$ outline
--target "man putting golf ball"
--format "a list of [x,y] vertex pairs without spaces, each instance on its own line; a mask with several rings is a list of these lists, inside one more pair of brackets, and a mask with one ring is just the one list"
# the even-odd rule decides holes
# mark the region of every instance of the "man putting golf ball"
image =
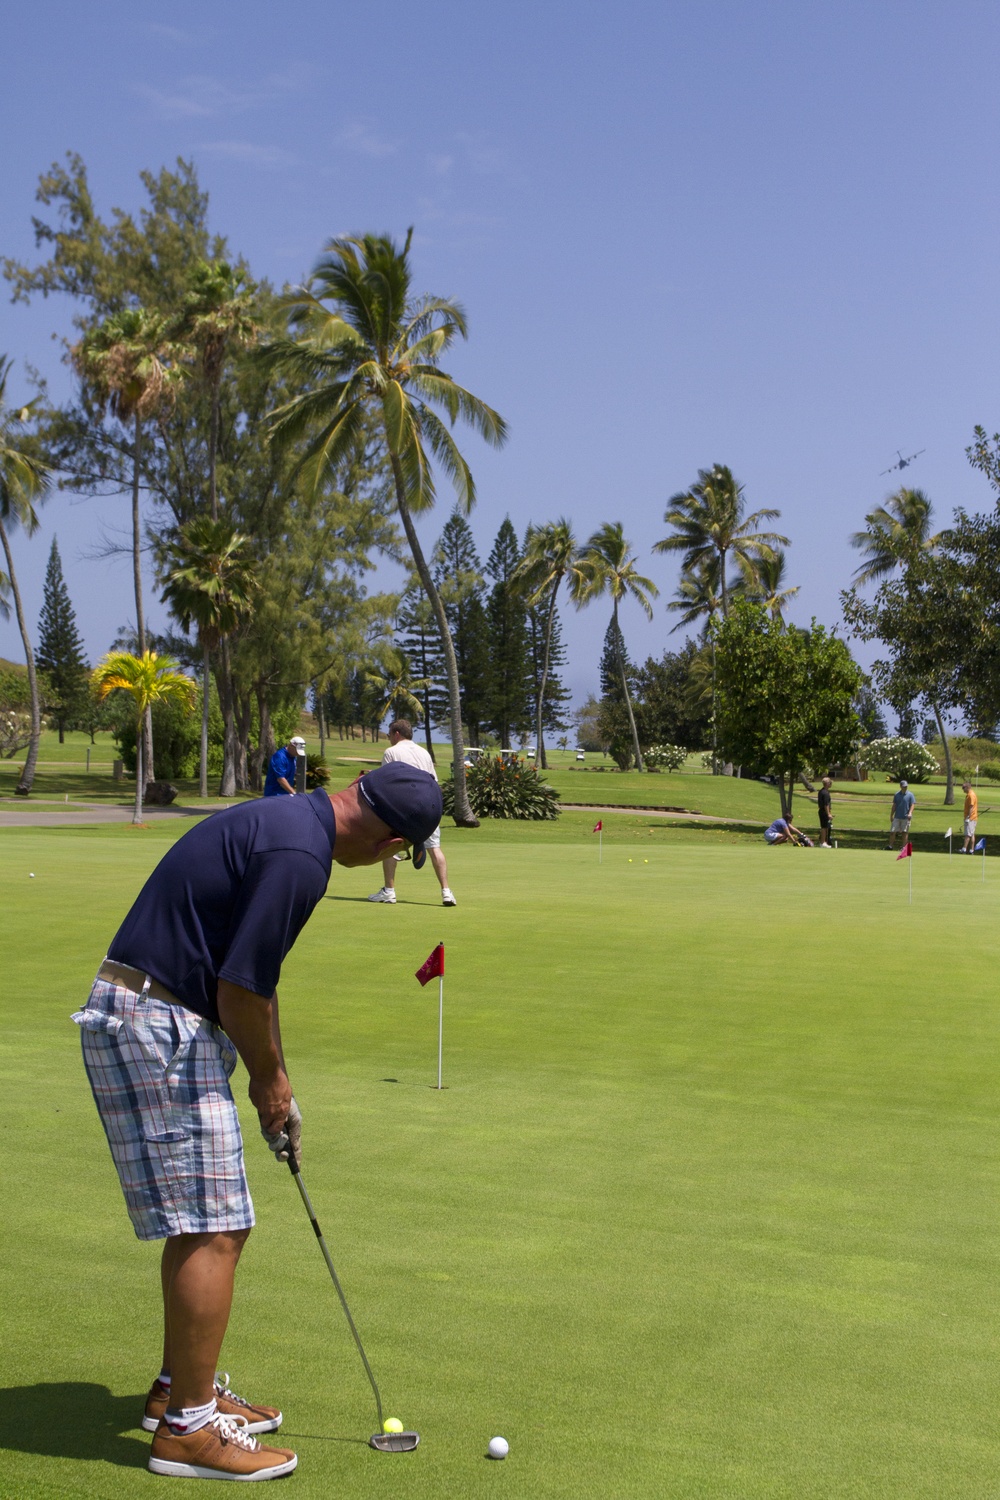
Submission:
[[441,821],[441,796],[435,778],[409,765],[380,766],[340,793],[254,800],[208,817],[173,845],[150,876],[109,948],[85,1007],[72,1016],[81,1029],[84,1062],[137,1237],[164,1241],[161,1271],[164,1320],[163,1365],[149,1392],[141,1425],[154,1433],[148,1467],[159,1475],[257,1481],[290,1473],[298,1462],[292,1450],[263,1446],[254,1435],[277,1430],[282,1412],[237,1396],[217,1373],[240,1253],[255,1221],[244,1169],[242,1140],[229,1080],[240,1057],[249,1073],[249,1094],[270,1149],[281,1163],[301,1160],[301,1115],[292,1094],[281,1043],[277,990],[281,964],[327,887],[333,862],[349,867],[373,864],[408,845],[422,864],[424,840]]

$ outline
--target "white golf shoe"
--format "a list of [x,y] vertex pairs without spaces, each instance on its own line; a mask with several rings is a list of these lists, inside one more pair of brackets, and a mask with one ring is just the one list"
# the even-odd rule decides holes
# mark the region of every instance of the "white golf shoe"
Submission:
[[457,906],[456,898],[450,888],[444,887],[442,890],[442,904],[445,906]]
[[386,887],[384,887],[377,892],[367,897],[368,902],[388,904],[396,904],[396,895],[395,891]]

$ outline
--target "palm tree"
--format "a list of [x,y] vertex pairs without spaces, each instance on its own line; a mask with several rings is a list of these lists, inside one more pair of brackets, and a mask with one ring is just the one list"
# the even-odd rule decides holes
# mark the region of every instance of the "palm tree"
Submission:
[[167,561],[168,572],[162,598],[186,631],[196,625],[203,656],[201,747],[200,752],[200,796],[207,797],[207,761],[211,652],[221,645],[224,658],[220,678],[224,731],[224,762],[220,796],[235,795],[235,720],[228,655],[228,639],[252,610],[252,598],[256,585],[253,560],[247,550],[247,539],[226,522],[199,515],[182,527],[171,545]]
[[580,564],[587,578],[579,593],[579,602],[583,604],[609,593],[612,600],[612,635],[615,642],[621,680],[629,721],[637,770],[644,769],[629,689],[621,634],[618,619],[621,600],[631,598],[640,604],[648,619],[654,617],[651,599],[658,596],[658,588],[652,581],[637,572],[630,544],[625,538],[622,523],[606,523],[589,538]]
[[[855,574],[856,582],[862,584],[887,579],[897,568],[904,573],[909,564],[936,551],[941,540],[941,533],[931,534],[932,503],[924,491],[903,486],[888,498],[883,506],[876,507],[866,515],[866,529],[851,535],[851,544],[865,555]],[[941,709],[936,696],[928,693],[926,697],[934,715],[942,745],[945,761],[946,781],[945,806],[954,805],[954,793],[952,759]]]
[[683,553],[682,567],[687,571],[712,558],[718,560],[721,591],[721,614],[726,617],[729,605],[729,585],[726,573],[727,561],[731,556],[739,565],[752,566],[757,559],[772,557],[776,546],[788,544],[788,538],[776,533],[757,529],[762,522],[776,519],[781,511],[765,508],[745,516],[744,490],[727,466],[717,464],[707,470],[699,470],[697,481],[688,491],[674,495],[669,502],[664,521],[674,528],[672,534],[653,545],[656,552],[679,551]]
[[154,702],[176,701],[189,708],[193,707],[197,692],[196,683],[178,669],[178,664],[173,658],[145,650],[140,656],[125,652],[110,652],[98,664],[91,677],[96,697],[101,701],[118,688],[133,695],[136,709],[136,788],[133,824],[140,824],[142,820],[143,777],[142,762],[143,723]]
[[[141,534],[139,504],[144,421],[172,403],[181,373],[165,319],[138,306],[115,313],[90,331],[72,350],[72,360],[90,397],[101,412],[106,409],[124,425],[132,421],[134,434],[132,456],[132,527],[133,573],[138,649],[141,655],[147,648],[141,576]],[[150,719],[146,729],[145,775],[148,781],[153,778],[152,732]]]
[[234,348],[247,348],[257,341],[259,330],[256,308],[257,290],[240,269],[223,260],[197,262],[192,272],[184,307],[176,326],[177,337],[194,346],[199,355],[202,373],[210,394],[210,421],[208,467],[210,516],[213,521],[218,519],[217,465],[222,377],[227,356]]
[[499,448],[506,439],[506,426],[499,414],[440,369],[440,358],[467,329],[464,311],[453,301],[412,295],[409,256],[412,229],[402,249],[388,236],[333,239],[314,269],[310,284],[283,299],[295,337],[272,338],[264,357],[300,380],[306,389],[272,414],[272,433],[282,444],[307,438],[299,469],[314,486],[357,450],[374,425],[391,471],[397,509],[420,581],[432,606],[443,649],[449,693],[456,822],[462,826],[477,826],[466,793],[459,679],[455,651],[444,607],[418,538],[413,517],[432,508],[436,493],[430,460],[432,455],[454,484],[460,509],[468,514],[477,498],[472,474],[448,427],[434,408],[442,408],[452,426],[459,417],[473,426],[492,445]]
[[757,557],[745,574],[745,589],[748,596],[759,601],[768,610],[775,621],[782,621],[784,607],[799,591],[799,586],[784,587],[786,555],[783,549],[774,549],[772,557]]
[[10,529],[19,525],[29,537],[39,524],[34,504],[44,498],[50,485],[49,470],[43,462],[29,451],[19,428],[27,421],[32,409],[31,405],[14,410],[6,405],[6,388],[12,360],[0,355],[0,537],[6,562],[6,578],[0,577],[0,608],[6,618],[9,609],[3,596],[8,588],[13,597],[16,616],[25,654],[30,696],[31,729],[28,750],[21,776],[15,789],[15,795],[26,796],[31,792],[37,762],[41,730],[41,713],[34,654],[26,622],[9,539]]
[[379,714],[380,722],[390,711],[397,716],[408,712],[416,721],[425,717],[424,705],[416,691],[424,692],[431,684],[428,679],[414,677],[406,652],[396,647],[388,645],[381,650],[381,660],[377,663],[378,671],[373,667],[366,668],[364,675],[368,685],[375,691],[382,705]]
[[852,535],[850,544],[864,554],[864,560],[855,572],[856,581],[861,584],[884,579],[922,553],[934,552],[940,540],[940,534],[931,534],[930,525],[933,507],[931,501],[922,490],[904,487],[887,498],[884,506],[875,507],[866,517],[865,529]]
[[545,696],[549,673],[553,625],[558,591],[563,580],[568,580],[571,598],[575,601],[580,598],[588,580],[588,575],[581,565],[581,551],[568,520],[562,518],[542,526],[529,528],[522,557],[514,575],[524,589],[528,609],[534,608],[545,601],[545,623],[542,673],[536,701],[536,764],[547,770],[543,732]]
[[[681,616],[671,633],[704,619],[703,638],[707,638],[710,646],[712,753],[713,774],[718,774],[716,711],[716,650],[714,626],[722,614],[723,591],[720,585],[721,570],[718,553],[706,555],[691,567],[683,570],[674,599],[668,603],[667,609]],[[746,581],[744,576],[729,580],[726,589],[727,598],[746,595]]]

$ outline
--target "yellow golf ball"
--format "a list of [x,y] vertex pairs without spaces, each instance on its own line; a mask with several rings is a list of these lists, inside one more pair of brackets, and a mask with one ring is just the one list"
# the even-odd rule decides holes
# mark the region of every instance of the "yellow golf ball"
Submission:
[[632,859],[630,857],[628,860],[629,863],[632,863]]
[[383,1427],[384,1433],[399,1433],[403,1431],[403,1424],[399,1419],[391,1417],[385,1420]]

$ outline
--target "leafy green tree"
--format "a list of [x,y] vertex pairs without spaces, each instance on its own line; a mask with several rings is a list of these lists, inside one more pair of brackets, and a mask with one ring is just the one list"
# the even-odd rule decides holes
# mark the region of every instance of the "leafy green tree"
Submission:
[[142,820],[144,778],[142,772],[142,727],[147,714],[155,702],[175,701],[189,709],[193,707],[197,690],[194,681],[179,671],[176,662],[169,658],[147,651],[138,656],[124,652],[110,652],[98,664],[93,673],[94,690],[100,700],[119,689],[131,694],[134,705],[137,760],[135,804],[133,822],[138,825]]
[[19,526],[29,536],[36,530],[38,523],[35,505],[47,495],[50,483],[50,471],[38,454],[34,443],[25,426],[32,413],[32,404],[16,409],[8,405],[6,389],[12,361],[0,355],[0,539],[6,562],[6,575],[0,574],[0,612],[9,616],[8,593],[13,597],[16,616],[25,654],[30,700],[30,736],[27,756],[14,794],[21,796],[30,795],[36,768],[41,731],[41,706],[34,654],[26,621],[9,539],[11,530]]
[[74,720],[88,692],[89,671],[76,623],[76,617],[65,582],[56,537],[52,542],[43,589],[43,604],[39,621],[39,645],[36,664],[46,675],[50,691],[49,708],[57,723],[60,744],[64,742],[64,733],[67,722]]
[[254,564],[247,548],[247,538],[233,529],[229,522],[203,516],[194,518],[178,531],[168,557],[163,599],[185,630],[195,626],[202,649],[202,715],[200,757],[200,796],[207,797],[209,708],[212,651],[221,646],[223,665],[219,685],[224,727],[224,755],[220,796],[235,795],[235,724],[228,656],[229,637],[251,616],[256,583]]
[[688,639],[677,653],[664,651],[660,658],[649,657],[635,675],[640,732],[643,744],[672,744],[685,746],[689,749],[701,749],[707,745],[711,736],[711,695],[707,699],[698,690],[699,667],[704,668],[705,648]]
[[863,677],[844,642],[814,622],[810,630],[786,629],[759,605],[740,600],[717,628],[718,713],[720,745],[733,761],[778,777],[782,816],[790,818],[795,780],[805,769],[841,762],[849,756],[858,736],[858,720],[853,706]]
[[[586,580],[579,594],[579,603],[585,604],[608,593],[612,601],[612,642],[617,647],[623,644],[619,618],[619,603],[629,598],[638,603],[650,621],[653,615],[652,599],[660,592],[652,580],[638,573],[630,544],[624,536],[623,524],[607,522],[590,537],[581,560]],[[630,726],[636,769],[642,772],[644,768],[625,666],[623,653],[618,663],[624,703]]]
[[486,605],[486,622],[490,659],[487,708],[484,716],[487,726],[497,737],[501,748],[510,748],[513,736],[524,730],[529,718],[529,643],[524,601],[518,582],[518,570],[522,555],[511,519],[507,516],[501,525],[486,565],[486,573],[494,581]]
[[540,608],[545,621],[541,666],[535,698],[537,764],[547,769],[544,741],[545,710],[552,655],[552,645],[557,598],[561,584],[567,582],[571,599],[579,600],[589,578],[581,565],[581,550],[568,520],[561,518],[541,526],[529,526],[518,571],[529,610]]
[[753,577],[758,561],[773,558],[775,546],[788,545],[788,538],[774,532],[759,529],[762,522],[776,519],[781,512],[767,507],[746,516],[744,490],[727,466],[716,464],[710,469],[698,471],[698,478],[688,491],[675,494],[668,503],[664,520],[673,529],[669,535],[654,545],[654,552],[682,552],[682,567],[688,572],[713,560],[717,563],[722,617],[727,615],[729,607],[729,585],[726,572],[730,558],[735,560],[746,576]]
[[451,424],[460,418],[474,426],[489,444],[498,447],[506,440],[506,425],[496,412],[440,368],[440,360],[458,337],[467,337],[465,314],[456,303],[438,298],[412,296],[408,236],[402,249],[388,236],[334,239],[316,266],[309,285],[285,299],[293,337],[270,340],[266,357],[279,368],[300,374],[305,389],[275,411],[273,430],[278,442],[306,441],[301,461],[305,474],[315,480],[355,450],[373,421],[391,472],[395,504],[417,572],[435,615],[443,645],[449,693],[456,823],[474,826],[476,821],[466,795],[458,665],[444,606],[419,541],[413,518],[433,506],[435,488],[431,465],[432,455],[455,485],[459,507],[467,513],[475,502],[475,486],[469,466],[435,407],[443,409]]
[[[557,609],[553,612],[550,623],[545,601],[539,607],[528,606],[526,610],[529,649],[528,678],[529,708],[529,723],[536,727],[540,716],[544,732],[559,733],[566,729],[568,708],[572,695],[563,685],[561,671],[566,661],[566,650],[563,642],[561,620]],[[543,671],[546,666],[544,696],[542,692]]]

